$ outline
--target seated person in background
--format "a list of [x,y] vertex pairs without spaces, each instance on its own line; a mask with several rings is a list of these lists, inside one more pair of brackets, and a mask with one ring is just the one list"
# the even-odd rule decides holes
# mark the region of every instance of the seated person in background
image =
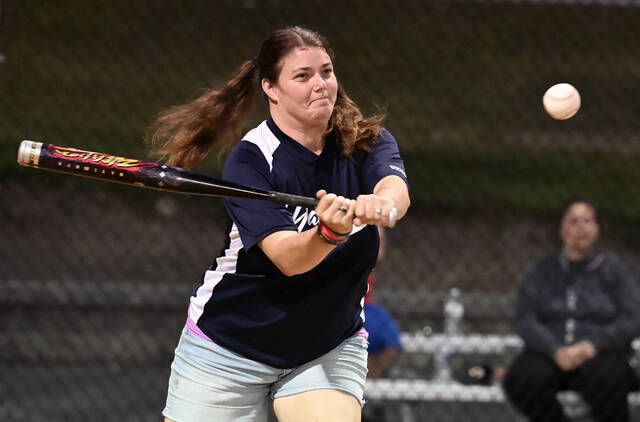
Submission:
[[513,405],[533,421],[564,421],[562,405],[556,400],[556,392],[563,390],[577,391],[589,406],[594,419],[601,422],[629,421],[627,393],[637,386],[636,374],[628,363],[632,340],[640,334],[640,289],[634,276],[613,253],[596,250],[595,246],[599,236],[599,226],[596,207],[588,201],[578,199],[570,202],[563,212],[560,227],[562,249],[547,256],[537,263],[525,278],[518,292],[516,328],[525,345],[524,351],[515,359],[508,371],[503,384],[506,395]]
[[[364,312],[365,316],[364,326],[368,334],[368,378],[378,378],[384,375],[401,349],[400,332],[397,325],[389,313],[379,304],[374,301],[373,296],[375,288],[375,270],[369,274],[368,283],[368,290],[365,296]],[[383,229],[379,229],[380,239],[380,243],[378,257],[378,263],[384,257],[385,249],[385,235]]]

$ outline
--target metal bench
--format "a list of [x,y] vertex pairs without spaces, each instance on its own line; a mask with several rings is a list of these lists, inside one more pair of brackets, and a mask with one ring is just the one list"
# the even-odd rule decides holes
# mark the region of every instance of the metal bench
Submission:
[[[449,382],[442,382],[431,379],[369,379],[366,384],[365,397],[370,400],[414,401],[463,402],[494,403],[506,403],[506,399],[500,385],[468,385],[453,381]],[[438,333],[430,335],[419,333],[402,333],[401,339],[405,353],[435,354],[445,343],[448,347],[450,352],[465,354],[503,354],[507,352],[516,352],[524,346],[521,338],[515,335],[472,334],[464,335],[448,336]],[[579,395],[571,391],[564,391],[559,393],[558,397],[565,408],[566,414],[571,417],[583,417],[589,409]],[[631,392],[628,397],[629,403],[633,406],[640,406],[640,392]],[[631,344],[636,353],[640,352],[640,339],[637,339]]]

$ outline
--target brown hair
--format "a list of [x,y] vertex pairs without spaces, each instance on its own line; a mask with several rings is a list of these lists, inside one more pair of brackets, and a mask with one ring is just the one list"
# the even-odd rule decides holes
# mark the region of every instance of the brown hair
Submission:
[[[262,44],[259,54],[255,59],[244,62],[234,76],[220,90],[209,90],[190,103],[172,107],[161,113],[151,126],[148,137],[154,154],[166,158],[169,165],[191,168],[198,164],[208,153],[213,146],[229,135],[235,139],[239,138],[242,122],[251,108],[260,80],[277,81],[281,68],[281,61],[293,48],[306,46],[323,48],[333,60],[333,53],[324,37],[315,31],[295,26],[277,30]],[[338,144],[343,154],[350,156],[355,149],[367,149],[375,137],[379,134],[384,115],[380,114],[365,118],[354,102],[348,96],[343,87],[339,84],[335,106],[329,122],[328,130],[333,130]]]
[[569,211],[574,205],[579,204],[583,204],[592,210],[595,221],[599,223],[598,208],[595,202],[585,197],[579,196],[574,196],[564,202],[561,209],[560,216],[560,223],[561,225]]

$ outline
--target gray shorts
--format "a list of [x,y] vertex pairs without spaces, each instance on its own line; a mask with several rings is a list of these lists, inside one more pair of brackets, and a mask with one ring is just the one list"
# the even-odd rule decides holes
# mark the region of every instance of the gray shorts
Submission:
[[339,390],[353,395],[362,405],[367,371],[367,340],[359,336],[353,336],[325,355],[293,369],[278,369],[244,357],[196,335],[185,329],[179,341],[171,368],[166,406],[163,411],[163,415],[177,422],[206,421],[266,421],[269,409],[269,400],[314,390],[327,389]]

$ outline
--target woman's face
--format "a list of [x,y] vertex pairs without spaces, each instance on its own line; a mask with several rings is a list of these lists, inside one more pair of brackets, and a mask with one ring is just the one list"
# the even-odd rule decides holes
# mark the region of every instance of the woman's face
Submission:
[[595,211],[588,205],[584,203],[576,203],[570,206],[563,218],[561,224],[560,232],[565,251],[571,256],[580,257],[584,258],[590,253],[598,239],[599,235],[599,225],[596,219]]
[[338,84],[333,69],[331,58],[323,48],[317,47],[297,47],[284,57],[280,63],[281,69],[277,82],[273,84],[263,80],[263,88],[271,100],[272,107],[303,124],[315,126],[322,125],[326,126],[332,114],[337,95]]

